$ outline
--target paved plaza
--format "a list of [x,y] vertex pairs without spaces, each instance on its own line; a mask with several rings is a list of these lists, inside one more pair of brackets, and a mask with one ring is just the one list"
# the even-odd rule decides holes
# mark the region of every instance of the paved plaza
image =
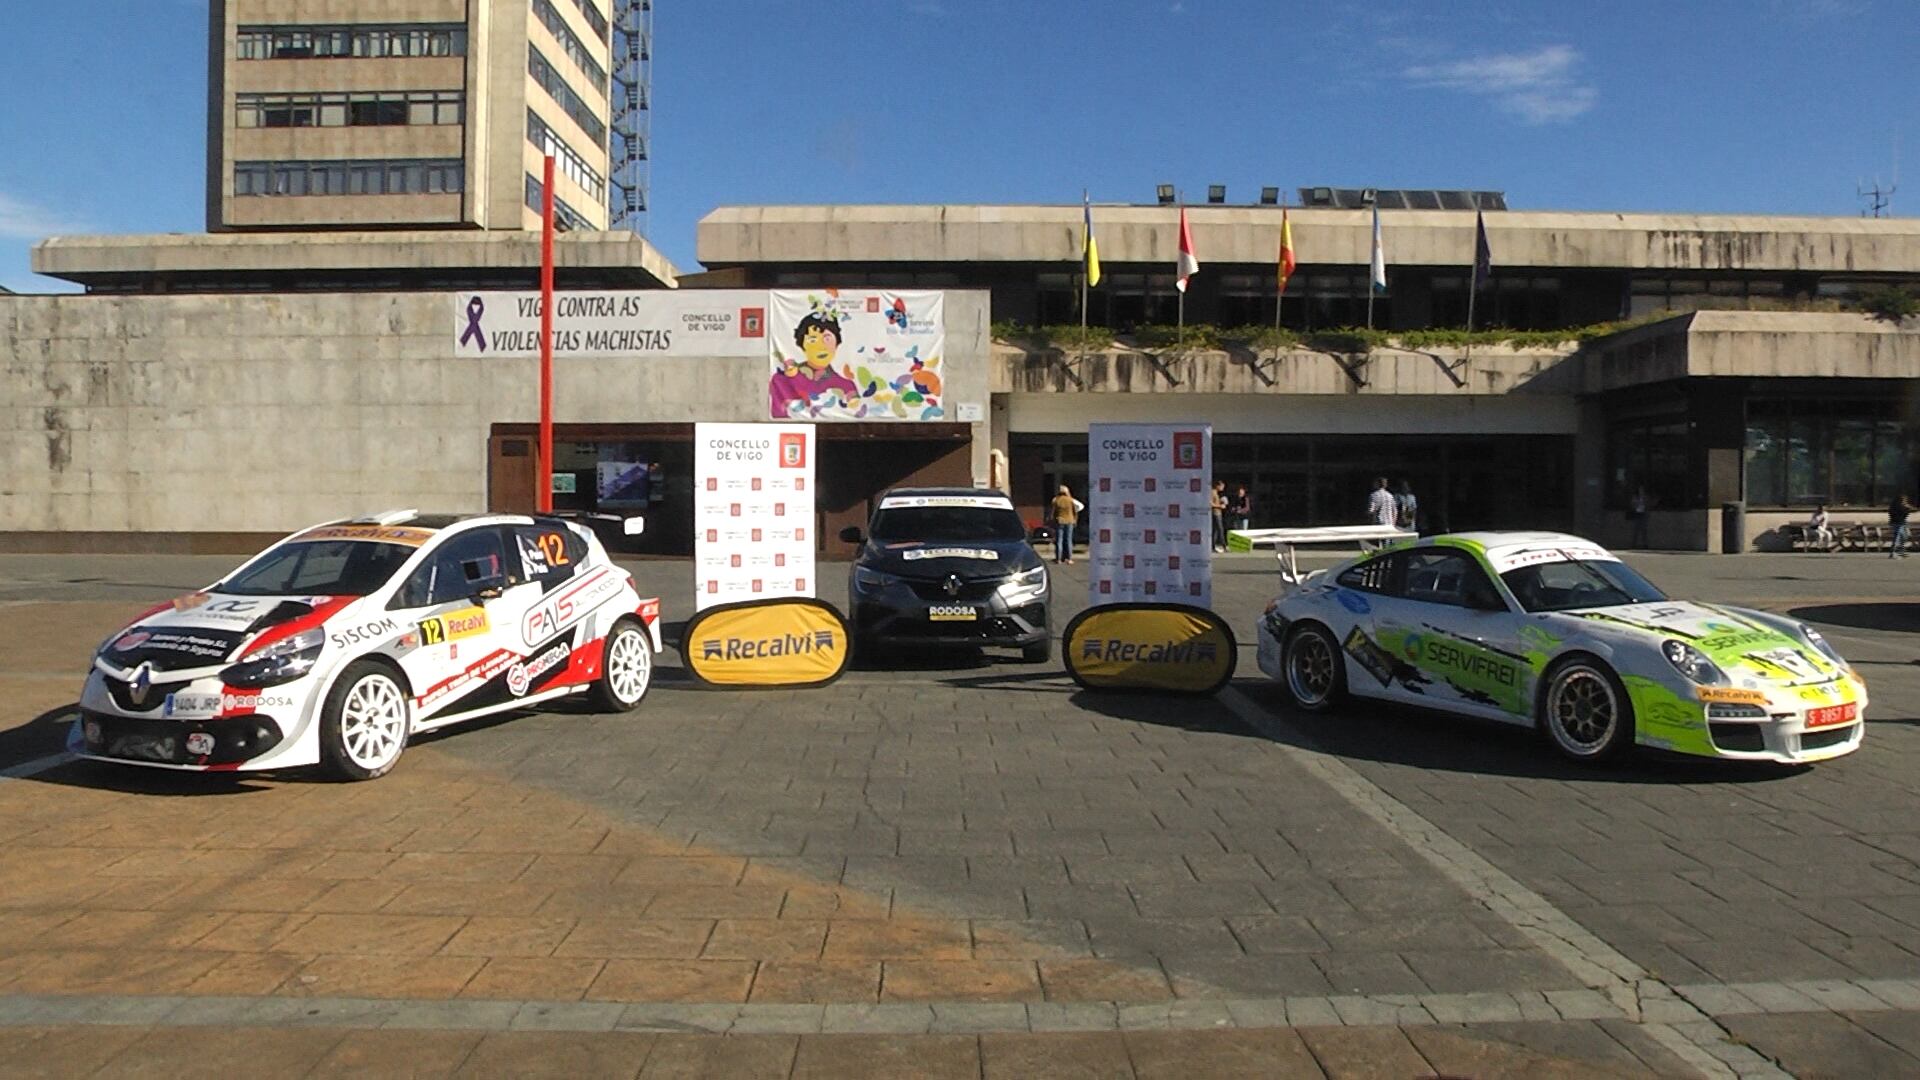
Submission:
[[[1914,563],[1859,555],[1645,555],[1630,560],[1675,595],[1750,604],[1814,620],[1864,672],[1873,701],[1867,745],[1854,756],[1803,770],[1643,758],[1596,772],[1566,765],[1526,732],[1371,705],[1313,718],[1292,712],[1252,664],[1251,625],[1276,586],[1271,557],[1228,557],[1216,572],[1216,605],[1245,639],[1235,684],[1211,699],[1084,693],[1053,666],[906,656],[811,692],[718,692],[692,686],[670,653],[643,708],[616,718],[572,706],[422,737],[390,776],[368,784],[176,775],[62,760],[60,750],[91,648],[146,605],[216,578],[232,559],[0,556],[0,1075],[1116,1076],[1385,1076],[1884,1075],[1920,1073],[1920,713],[1920,596]],[[685,563],[630,564],[673,621],[687,616]],[[830,564],[822,596],[843,603],[844,565]],[[1056,585],[1068,602],[1085,593],[1075,566]]]

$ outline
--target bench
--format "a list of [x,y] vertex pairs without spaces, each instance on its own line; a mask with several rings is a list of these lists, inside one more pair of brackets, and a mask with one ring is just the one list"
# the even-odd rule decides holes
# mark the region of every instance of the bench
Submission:
[[1831,548],[1822,549],[1817,544],[1816,530],[1806,523],[1791,523],[1779,527],[1791,550],[1817,551],[1822,550],[1847,551],[1865,551],[1886,550],[1891,543],[1893,529],[1887,525],[1853,521],[1832,521],[1829,526],[1833,544]]

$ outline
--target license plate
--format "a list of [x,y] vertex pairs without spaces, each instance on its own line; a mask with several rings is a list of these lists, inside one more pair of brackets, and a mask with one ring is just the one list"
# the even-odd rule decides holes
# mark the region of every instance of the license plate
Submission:
[[1810,729],[1848,723],[1857,717],[1857,703],[1851,703],[1813,709],[1806,714],[1805,727]]
[[966,605],[935,605],[928,608],[928,617],[930,621],[976,621],[979,617],[977,608]]

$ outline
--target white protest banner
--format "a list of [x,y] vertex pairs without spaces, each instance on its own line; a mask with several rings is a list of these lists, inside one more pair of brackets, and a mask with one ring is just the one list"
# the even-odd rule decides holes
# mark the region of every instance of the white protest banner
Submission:
[[1206,608],[1211,605],[1211,426],[1195,424],[1091,424],[1088,439],[1089,480],[1088,509],[1083,520],[1090,551],[1089,603],[1174,603]]
[[791,596],[812,597],[815,580],[814,485],[815,440],[811,425],[700,423],[695,424],[695,569],[696,611],[723,603]]
[[825,288],[813,291],[773,291],[767,344],[770,361],[769,417],[782,420],[949,421],[954,418],[946,400],[942,362],[944,346],[944,294],[937,291],[894,292],[885,290]]
[[[555,296],[554,349],[555,356],[620,355],[647,357],[757,357],[765,354],[767,293],[755,290],[649,290],[645,291],[563,291]],[[533,292],[464,292],[451,294],[454,355],[473,358],[538,356],[541,315],[540,294]]]

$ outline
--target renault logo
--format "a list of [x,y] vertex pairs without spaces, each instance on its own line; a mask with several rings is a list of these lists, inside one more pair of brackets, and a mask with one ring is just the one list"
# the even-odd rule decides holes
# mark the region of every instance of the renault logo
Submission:
[[957,597],[961,592],[963,585],[962,581],[958,575],[949,575],[946,580],[943,587],[947,595],[951,597]]
[[137,706],[144,706],[151,687],[151,663],[144,663],[135,671],[133,679],[129,682],[129,699]]

